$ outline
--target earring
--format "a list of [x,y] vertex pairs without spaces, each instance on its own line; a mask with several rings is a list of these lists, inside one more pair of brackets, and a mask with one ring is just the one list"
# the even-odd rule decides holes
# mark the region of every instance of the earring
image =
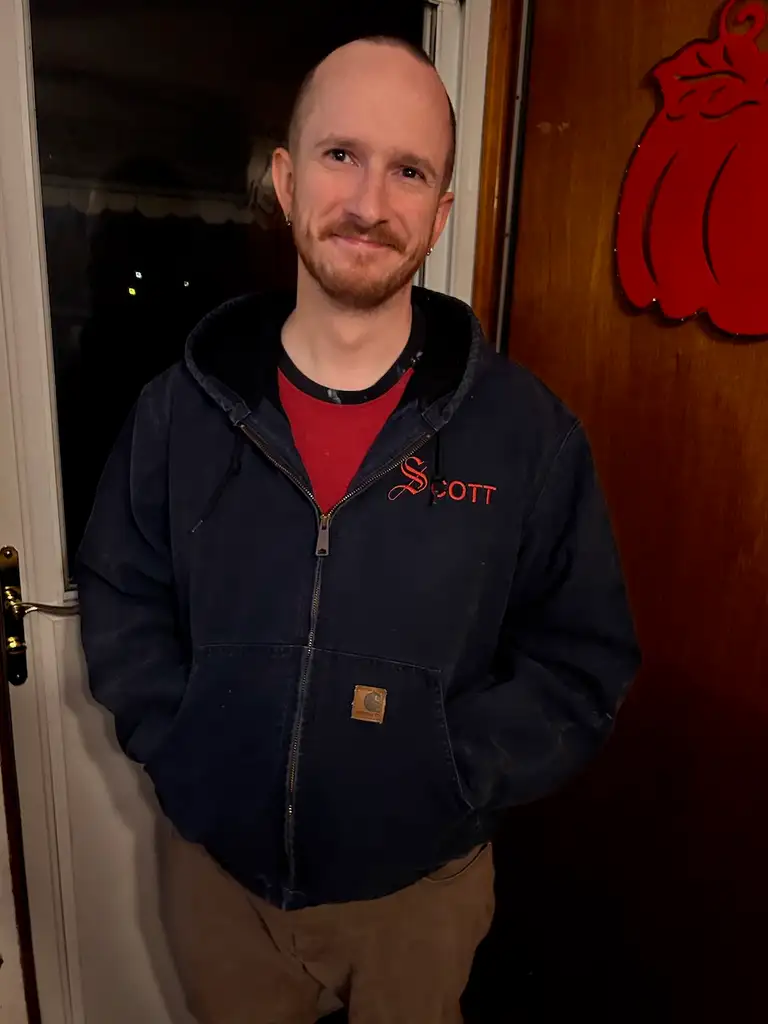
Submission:
[[291,217],[289,213],[286,213],[285,216],[286,225],[289,227],[292,225],[292,221]]
[[427,256],[429,256],[432,254],[433,250],[430,246],[427,251]]

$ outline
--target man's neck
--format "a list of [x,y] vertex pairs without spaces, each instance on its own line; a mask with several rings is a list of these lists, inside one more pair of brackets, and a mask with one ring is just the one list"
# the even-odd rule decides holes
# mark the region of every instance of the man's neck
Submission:
[[329,299],[316,283],[301,268],[299,273],[296,308],[285,323],[282,332],[282,343],[289,357],[303,374],[322,386],[341,391],[354,391],[367,389],[380,380],[395,362],[407,343],[411,328],[411,287],[407,287],[379,308],[364,312],[342,308]]

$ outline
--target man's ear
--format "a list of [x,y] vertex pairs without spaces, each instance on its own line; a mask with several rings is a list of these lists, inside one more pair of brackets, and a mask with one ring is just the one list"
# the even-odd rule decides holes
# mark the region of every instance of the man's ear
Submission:
[[430,247],[434,248],[442,234],[447,222],[455,197],[452,192],[446,192],[441,197],[439,201],[434,223]]
[[278,201],[286,217],[290,217],[293,206],[294,184],[294,174],[292,158],[288,150],[282,147],[277,147],[272,154],[271,172],[273,184]]

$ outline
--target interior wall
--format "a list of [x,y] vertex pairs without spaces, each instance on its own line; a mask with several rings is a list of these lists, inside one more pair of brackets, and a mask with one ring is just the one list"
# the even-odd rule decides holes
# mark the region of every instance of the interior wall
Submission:
[[[651,68],[692,40],[716,34],[719,7],[711,0],[536,0],[513,292],[507,331],[509,354],[535,371],[585,421],[612,511],[644,655],[644,666],[608,748],[589,772],[556,798],[511,813],[496,849],[500,903],[494,933],[479,957],[471,997],[487,1010],[476,1019],[548,1021],[573,1012],[593,1021],[763,1021],[768,1004],[763,985],[768,901],[768,827],[763,809],[768,768],[768,632],[766,628],[768,565],[768,342],[728,338],[701,317],[682,323],[630,309],[617,283],[614,243],[615,219],[624,173],[637,141],[660,101],[647,74]],[[691,164],[692,176],[708,157],[705,147]],[[742,198],[746,209],[761,209],[755,195]]]

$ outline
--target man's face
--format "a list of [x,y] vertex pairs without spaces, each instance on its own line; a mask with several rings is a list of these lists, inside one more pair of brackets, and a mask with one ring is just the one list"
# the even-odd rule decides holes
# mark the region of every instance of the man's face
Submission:
[[441,191],[451,137],[447,102],[435,72],[402,50],[384,45],[357,43],[334,53],[319,69],[309,97],[295,152],[291,156],[288,191],[295,243],[305,268],[330,298],[344,306],[364,310],[375,308],[403,288],[411,279],[442,231],[453,197]]

